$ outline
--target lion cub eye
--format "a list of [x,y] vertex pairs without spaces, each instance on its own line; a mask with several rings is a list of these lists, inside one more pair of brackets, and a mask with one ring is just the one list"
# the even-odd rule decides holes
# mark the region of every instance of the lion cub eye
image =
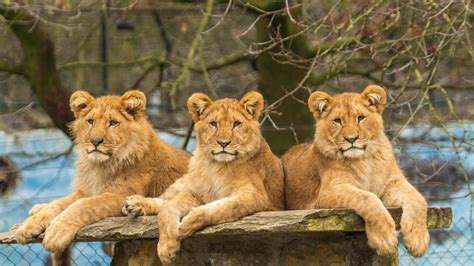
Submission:
[[233,128],[235,128],[241,125],[241,122],[239,121],[234,121],[233,124]]
[[114,126],[118,124],[119,124],[119,122],[115,120],[110,120],[109,122],[109,126]]
[[217,128],[217,122],[215,121],[211,121],[210,124],[211,126]]
[[342,124],[342,120],[340,118],[336,118],[335,120],[334,118],[334,122],[338,124]]
[[94,124],[94,120],[93,119],[89,119],[87,120],[86,120],[88,124],[93,125]]
[[358,116],[357,119],[358,123],[359,122],[363,121],[366,117],[361,115],[362,116]]

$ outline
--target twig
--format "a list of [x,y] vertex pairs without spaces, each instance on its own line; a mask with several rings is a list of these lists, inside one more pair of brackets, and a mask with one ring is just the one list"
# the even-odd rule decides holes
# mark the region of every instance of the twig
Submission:
[[176,108],[176,95],[178,88],[185,79],[188,77],[189,67],[191,64],[197,49],[202,39],[202,35],[204,30],[208,23],[209,17],[213,10],[214,0],[207,0],[206,10],[201,20],[195,37],[192,42],[189,50],[184,64],[180,74],[176,80],[173,84],[171,88],[170,94],[171,100],[171,106],[174,111]]
[[191,122],[191,123],[189,127],[186,135],[183,142],[182,147],[183,150],[186,150],[189,143],[190,139],[191,138],[194,127],[194,122]]
[[203,32],[203,34],[206,34],[210,32],[219,26],[224,20],[229,11],[232,6],[232,0],[229,0],[225,10],[223,14],[220,17],[219,21],[211,27]]

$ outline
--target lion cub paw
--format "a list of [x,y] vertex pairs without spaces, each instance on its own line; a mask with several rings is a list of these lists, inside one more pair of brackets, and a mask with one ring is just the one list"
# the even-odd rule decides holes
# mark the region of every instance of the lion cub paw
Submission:
[[45,234],[43,241],[43,245],[46,250],[52,252],[59,252],[64,250],[70,245],[76,234],[77,230],[59,221],[54,222],[46,229]]
[[366,230],[368,241],[369,246],[375,249],[377,253],[382,256],[387,256],[396,255],[397,251],[398,240],[394,222],[392,218],[388,215],[385,219],[370,222],[366,222]]
[[126,197],[125,203],[122,209],[123,214],[133,218],[138,216],[145,215],[145,211],[144,204],[146,198],[140,195],[132,195],[134,196],[130,196]]
[[158,250],[157,248],[158,254],[160,259],[163,264],[167,264],[171,262],[175,257],[180,248],[180,241],[176,239],[160,239],[158,245]]
[[189,214],[185,216],[179,226],[179,235],[182,239],[189,236],[193,233],[201,229],[206,226],[206,215],[202,207],[196,207],[198,208],[193,208],[189,213]]
[[427,249],[429,244],[430,238],[427,227],[425,223],[415,223],[408,221],[409,222],[402,221],[401,228],[402,237],[403,239],[403,243],[407,250],[412,256],[416,257],[420,257],[424,255]]
[[14,228],[12,228],[15,232],[15,237],[17,242],[21,244],[25,244],[29,242],[34,239],[42,233],[43,233],[49,223],[47,217],[40,215],[35,215],[37,216],[32,216],[25,220],[23,224],[18,225]]
[[35,204],[29,211],[28,213],[30,217],[31,216],[32,216],[38,213],[48,205],[46,204]]
[[44,230],[45,229],[39,226],[24,224],[17,226],[16,230],[14,228],[16,241],[21,244],[25,244],[33,240],[42,233],[43,233]]

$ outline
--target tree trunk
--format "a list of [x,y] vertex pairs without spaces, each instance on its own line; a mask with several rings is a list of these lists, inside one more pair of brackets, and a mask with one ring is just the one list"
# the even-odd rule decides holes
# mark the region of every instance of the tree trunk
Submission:
[[22,47],[24,57],[21,65],[22,73],[29,82],[36,97],[41,106],[52,119],[54,124],[69,136],[67,124],[73,120],[73,116],[69,109],[69,93],[62,88],[55,62],[54,46],[47,32],[43,30],[41,21],[37,21],[38,18],[24,7],[5,4],[0,6],[0,15],[4,17],[11,29],[18,39]]
[[[306,102],[309,95],[308,90],[300,89],[291,96],[283,100],[276,110],[280,114],[271,114],[272,119],[280,129],[276,129],[270,122],[265,122],[263,132],[271,147],[273,152],[279,155],[283,154],[288,148],[299,142],[307,142],[313,139],[314,131],[314,120],[307,107],[293,98],[294,97]],[[259,90],[263,93],[269,105],[271,104],[298,86],[306,74],[309,69],[294,66],[293,64],[287,64],[276,61],[273,55],[283,52],[279,44],[272,49],[259,54],[256,61],[257,70],[259,74]],[[256,26],[257,32],[257,42],[264,42],[269,40],[270,36],[275,37],[275,33],[279,32],[281,39],[292,35],[300,30],[298,25],[294,24],[288,16],[277,16],[271,20],[271,16],[260,19]],[[314,54],[314,49],[311,48],[306,38],[303,34],[288,41],[283,43],[283,48],[293,52],[297,55],[304,58],[311,58]],[[278,6],[272,6],[273,10],[281,9],[285,7],[284,1]],[[299,10],[292,10],[292,15],[297,18]],[[261,4],[265,1],[256,1]]]

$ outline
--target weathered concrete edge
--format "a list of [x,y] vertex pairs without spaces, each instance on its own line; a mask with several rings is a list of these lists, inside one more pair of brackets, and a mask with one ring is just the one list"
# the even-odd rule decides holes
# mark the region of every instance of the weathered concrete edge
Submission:
[[[315,209],[311,210],[261,212],[241,219],[237,221],[208,227],[196,233],[196,236],[258,234],[285,233],[338,232],[357,232],[364,231],[364,221],[350,209]],[[133,219],[126,217],[110,217],[91,225],[85,227],[78,232],[75,241],[102,241],[106,240],[115,241],[131,239],[141,239],[158,238],[159,234],[159,230],[156,217],[152,216],[146,216]],[[452,210],[448,207],[430,207],[428,211],[428,229],[450,228],[452,220]],[[8,232],[0,233],[0,244],[12,244],[16,243],[13,232]],[[402,210],[399,208],[388,208],[398,227],[399,227]],[[36,239],[31,242],[41,242],[42,234]]]

